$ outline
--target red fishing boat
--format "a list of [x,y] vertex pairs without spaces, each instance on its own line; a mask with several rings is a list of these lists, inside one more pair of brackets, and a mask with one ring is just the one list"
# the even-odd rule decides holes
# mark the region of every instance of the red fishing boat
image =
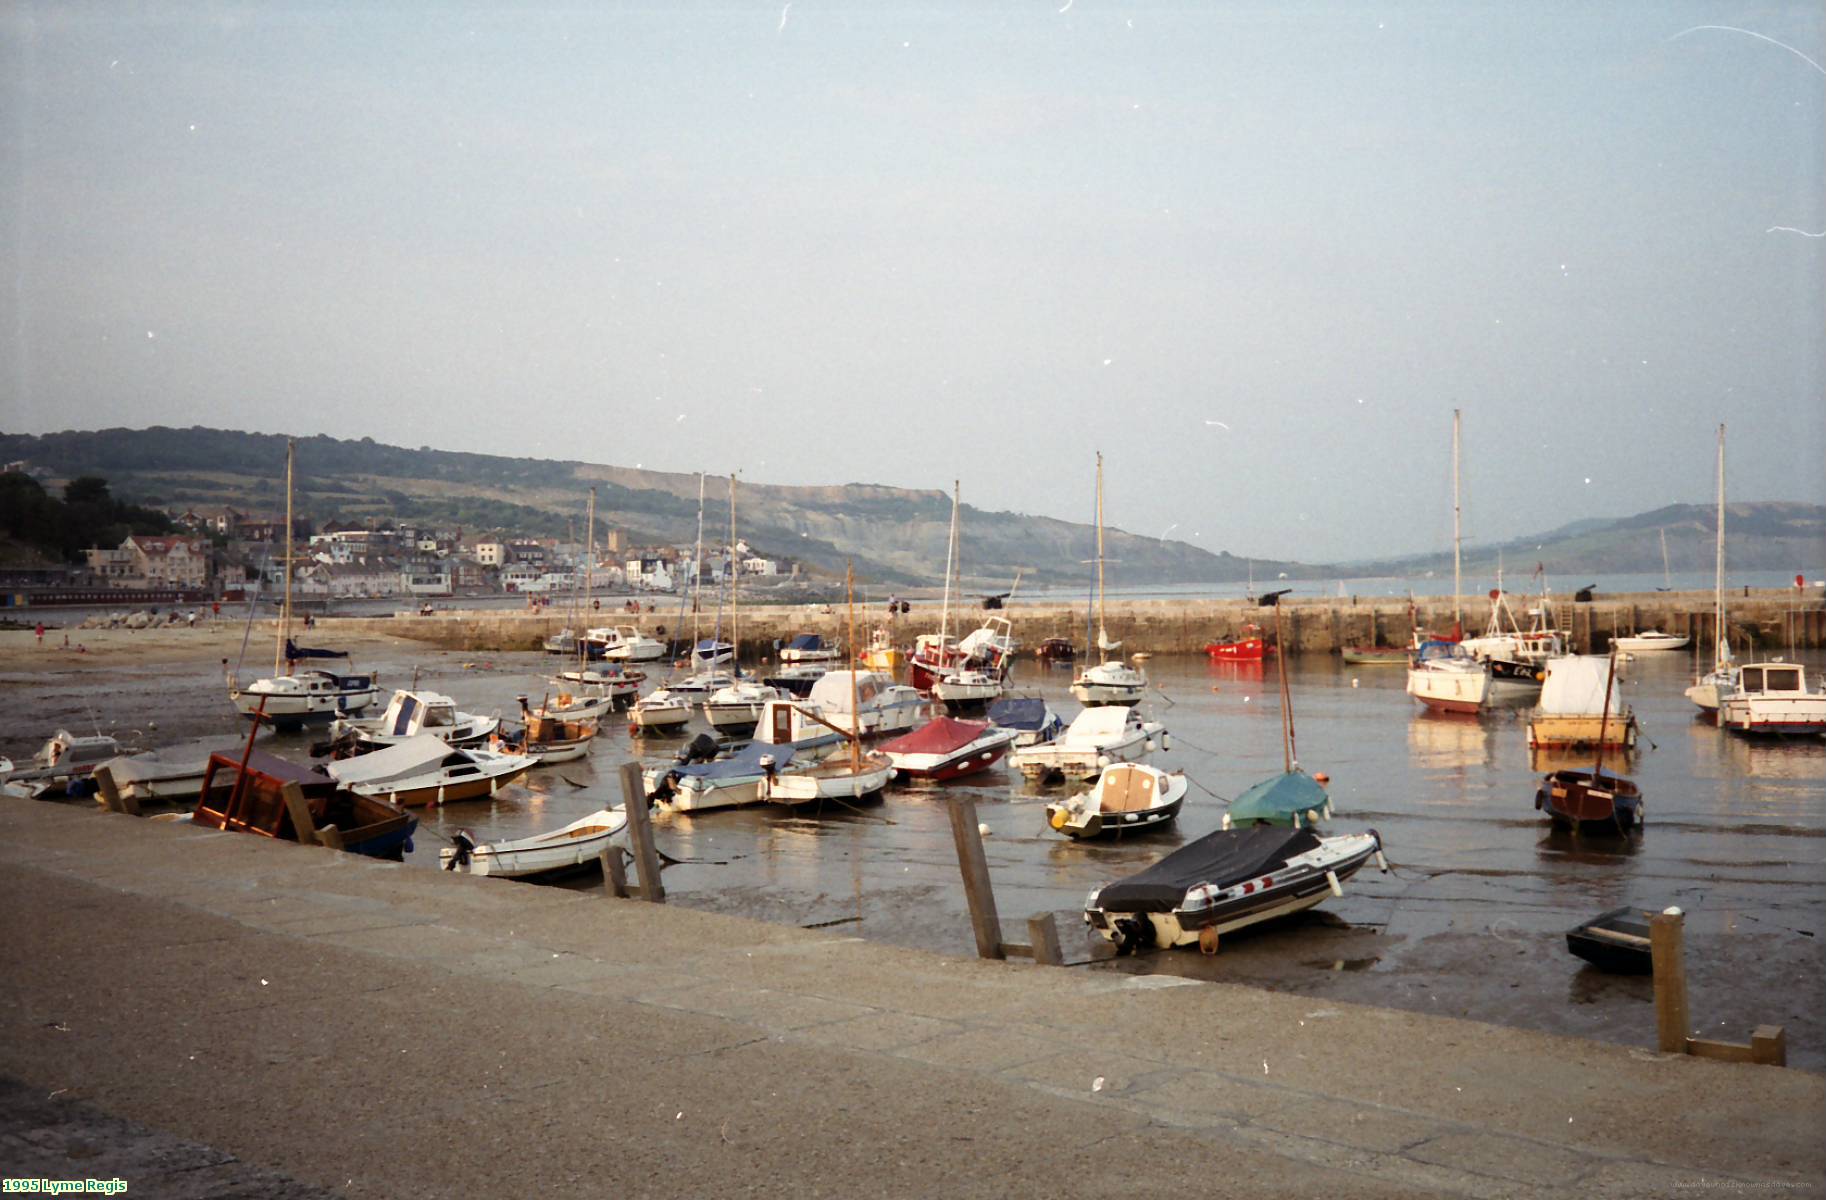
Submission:
[[1240,636],[1210,641],[1203,649],[1213,661],[1261,661],[1272,649],[1261,635],[1262,631],[1258,625],[1252,623],[1243,626]]

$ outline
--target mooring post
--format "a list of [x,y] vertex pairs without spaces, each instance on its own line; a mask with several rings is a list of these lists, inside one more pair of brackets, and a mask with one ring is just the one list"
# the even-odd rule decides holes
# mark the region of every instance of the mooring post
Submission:
[[1029,918],[1028,923],[1029,936],[1033,960],[1037,965],[1063,966],[1064,962],[1054,914],[1049,911]]
[[1684,916],[1678,907],[1671,907],[1651,918],[1650,925],[1653,984],[1656,1013],[1658,1049],[1665,1053],[1686,1053],[1689,1030],[1687,988],[1685,975],[1683,938]]
[[612,846],[599,853],[605,881],[605,895],[616,898],[627,898],[629,894],[627,885],[625,852],[620,847]]
[[1000,925],[973,800],[967,794],[950,797],[949,813],[979,957],[990,959],[1003,959]]
[[316,838],[320,844],[330,849],[340,851],[344,850],[344,838],[342,832],[333,823],[316,830]]
[[1785,1031],[1782,1026],[1762,1025],[1753,1030],[1750,1043],[1752,1061],[1759,1064],[1786,1066]]
[[635,864],[640,883],[640,899],[653,902],[664,902],[664,891],[660,876],[660,866],[657,852],[653,842],[648,805],[640,764],[630,761],[620,767],[625,810]]
[[113,777],[111,769],[105,766],[98,768],[92,773],[105,806],[110,811],[135,816],[142,815],[136,798],[122,795]]

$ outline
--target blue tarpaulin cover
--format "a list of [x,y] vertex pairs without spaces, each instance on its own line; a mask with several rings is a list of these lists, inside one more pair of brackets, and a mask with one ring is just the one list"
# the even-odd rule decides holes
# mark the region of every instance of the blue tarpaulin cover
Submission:
[[677,776],[713,780],[753,775],[760,772],[759,760],[764,756],[772,756],[776,769],[786,769],[793,757],[793,748],[788,745],[750,743],[727,757],[710,762],[674,768],[668,773]]

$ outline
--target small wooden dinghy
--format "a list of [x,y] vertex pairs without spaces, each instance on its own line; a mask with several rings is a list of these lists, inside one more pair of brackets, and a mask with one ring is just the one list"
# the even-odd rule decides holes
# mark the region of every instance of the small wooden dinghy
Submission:
[[452,846],[439,849],[440,864],[445,871],[464,871],[476,875],[524,879],[595,866],[602,851],[626,844],[627,817],[624,808],[603,808],[556,830],[520,839],[478,844],[468,830],[458,830]]
[[1545,776],[1535,798],[1535,807],[1549,817],[1555,828],[1624,833],[1639,826],[1642,801],[1639,786],[1625,777],[1601,771],[1559,770]]
[[1571,953],[1602,971],[1621,974],[1645,974],[1653,972],[1650,933],[1647,911],[1624,906],[1606,912],[1568,931],[1566,937],[1568,948]]
[[1050,828],[1075,839],[1087,839],[1138,832],[1168,824],[1177,817],[1189,787],[1184,773],[1168,773],[1143,764],[1121,763],[1106,766],[1089,792],[1045,806]]

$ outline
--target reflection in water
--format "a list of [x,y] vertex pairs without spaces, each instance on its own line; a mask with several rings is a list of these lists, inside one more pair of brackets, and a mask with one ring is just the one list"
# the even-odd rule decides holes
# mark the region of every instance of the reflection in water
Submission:
[[1604,867],[1618,867],[1626,865],[1640,850],[1647,834],[1640,832],[1619,836],[1614,833],[1575,832],[1550,828],[1537,844],[1537,854],[1545,867],[1558,867],[1568,864]]
[[1408,724],[1408,743],[1410,760],[1414,766],[1428,770],[1452,770],[1482,765],[1488,762],[1490,751],[1490,733],[1480,716],[1429,711],[1415,712]]
[[1732,770],[1756,778],[1806,780],[1819,780],[1826,762],[1826,740],[1817,737],[1795,738],[1754,738],[1712,730],[1713,734]]

